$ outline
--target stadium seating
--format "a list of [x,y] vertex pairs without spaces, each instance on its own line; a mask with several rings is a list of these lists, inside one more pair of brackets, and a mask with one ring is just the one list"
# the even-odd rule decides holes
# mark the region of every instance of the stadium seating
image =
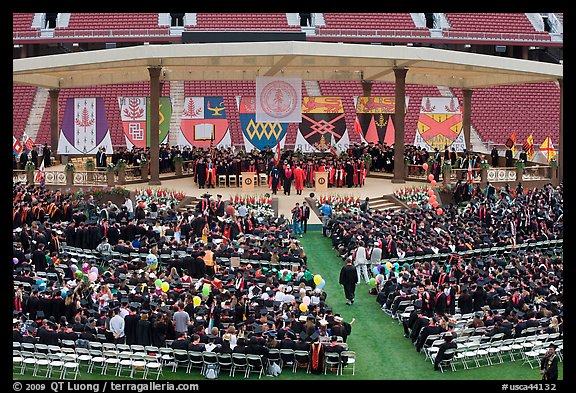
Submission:
[[198,13],[196,17],[196,25],[185,24],[185,30],[214,30],[269,31],[300,31],[300,26],[288,26],[287,18],[285,13]]
[[92,30],[115,29],[158,29],[158,13],[71,13],[68,27],[64,28],[60,27],[55,28],[58,30]]
[[35,87],[20,85],[13,85],[13,135],[20,140],[24,132],[32,106],[34,100],[36,89]]
[[32,29],[31,25],[34,17],[34,13],[13,13],[13,23],[12,28],[13,32],[26,32]]
[[545,32],[537,32],[524,13],[444,13],[450,25],[450,31],[477,32],[510,33],[537,34],[548,34]]
[[[559,135],[559,115],[560,93],[559,86],[553,82],[549,82],[474,89],[472,96],[472,124],[484,142],[491,142],[503,145],[512,131],[516,131],[517,143],[521,145],[532,132],[535,147],[540,145],[549,134],[552,139],[553,143],[558,143]],[[462,102],[462,89],[453,89],[453,93]]]
[[325,26],[318,27],[316,33],[319,37],[326,36],[342,36],[344,37],[348,35],[358,37],[381,36],[391,36],[414,37],[425,38],[430,37],[430,32],[428,28],[424,27],[417,27],[409,13],[324,13]]

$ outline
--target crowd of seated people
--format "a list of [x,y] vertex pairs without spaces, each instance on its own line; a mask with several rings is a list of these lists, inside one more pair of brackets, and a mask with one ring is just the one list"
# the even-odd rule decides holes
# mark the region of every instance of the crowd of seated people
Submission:
[[[505,190],[496,198],[490,200],[481,192],[476,193],[465,207],[445,206],[444,213],[440,216],[425,209],[413,209],[405,211],[376,211],[347,213],[330,222],[332,243],[344,259],[351,258],[361,241],[368,245],[368,256],[374,247],[383,250],[380,263],[372,261],[373,274],[378,282],[376,301],[391,315],[398,316],[409,304],[415,307],[403,321],[405,335],[411,339],[418,351],[424,346],[428,336],[450,331],[460,333],[467,328],[472,328],[472,335],[481,335],[486,339],[500,332],[505,339],[546,332],[563,332],[563,257],[560,249],[547,241],[563,239],[563,187],[548,184],[540,188],[516,192]],[[470,250],[489,250],[498,246],[503,253],[466,254]],[[427,260],[414,259],[425,255]]]
[[[344,347],[351,326],[327,306],[325,292],[315,286],[313,273],[307,268],[304,250],[280,218],[250,217],[248,223],[236,221],[232,210],[220,216],[217,201],[205,193],[194,211],[174,212],[175,220],[168,214],[151,219],[148,210],[140,220],[128,214],[112,219],[100,215],[99,210],[115,208],[106,203],[100,207],[91,195],[78,202],[70,193],[33,186],[14,185],[13,193],[15,201],[14,216],[24,216],[13,229],[14,282],[13,333],[14,341],[60,345],[64,342],[87,346],[92,342],[99,342],[194,348],[251,353],[255,346],[301,349],[308,349],[313,342],[335,336]],[[96,252],[89,256],[71,251],[84,244],[85,237],[102,240],[87,244]],[[117,314],[124,318],[125,326],[120,340],[115,336],[113,319]],[[23,213],[23,207],[40,207],[44,214],[38,214],[28,221],[28,212]],[[183,330],[176,322],[178,311],[184,311],[187,316]],[[219,228],[203,234],[201,229],[206,225]],[[227,230],[227,225],[241,225],[236,231]],[[60,211],[57,215],[50,215],[51,206]],[[134,257],[134,251],[147,258]],[[83,227],[89,227],[85,235]]]

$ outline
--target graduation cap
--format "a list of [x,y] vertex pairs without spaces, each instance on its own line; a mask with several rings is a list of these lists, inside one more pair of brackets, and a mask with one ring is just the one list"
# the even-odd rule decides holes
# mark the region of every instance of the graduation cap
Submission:
[[310,337],[304,330],[300,332],[299,337],[301,340],[305,340]]
[[319,339],[320,335],[316,332],[313,333],[313,334],[309,336],[310,340],[313,342],[314,342]]
[[135,310],[141,307],[142,304],[138,302],[130,302],[129,305],[129,307]]

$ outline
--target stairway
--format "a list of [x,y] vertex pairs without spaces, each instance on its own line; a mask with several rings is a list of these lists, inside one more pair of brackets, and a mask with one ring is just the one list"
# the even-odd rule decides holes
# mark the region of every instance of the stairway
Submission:
[[177,145],[178,137],[180,130],[180,126],[183,106],[184,104],[184,81],[170,81],[170,95],[172,103],[172,113],[170,125],[170,130],[168,140],[171,146]]
[[369,203],[369,209],[383,211],[384,209],[401,210],[405,208],[403,205],[394,198],[389,195],[382,195],[384,196],[374,198],[370,198]]
[[49,92],[48,89],[42,88],[37,88],[36,93],[24,132],[27,135],[34,141],[36,141],[41,122],[44,114],[49,96]]
[[306,92],[307,96],[322,96],[321,92],[320,87],[317,81],[309,80],[304,80],[304,83],[306,88]]
[[179,204],[177,208],[178,212],[182,213],[187,211],[189,209],[194,212],[199,201],[199,197],[189,197],[187,198],[186,198]]

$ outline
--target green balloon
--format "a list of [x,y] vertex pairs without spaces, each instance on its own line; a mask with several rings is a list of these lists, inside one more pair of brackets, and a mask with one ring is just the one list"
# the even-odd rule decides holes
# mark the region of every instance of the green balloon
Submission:
[[80,279],[84,276],[83,275],[82,271],[78,270],[75,273],[76,277],[79,279]]
[[376,285],[375,278],[373,277],[369,279],[371,280],[369,281],[371,286],[375,286]]
[[202,293],[207,296],[210,294],[210,286],[208,285],[204,285],[202,289]]
[[163,282],[159,279],[156,279],[155,282],[155,286],[157,287],[161,287],[162,283]]

